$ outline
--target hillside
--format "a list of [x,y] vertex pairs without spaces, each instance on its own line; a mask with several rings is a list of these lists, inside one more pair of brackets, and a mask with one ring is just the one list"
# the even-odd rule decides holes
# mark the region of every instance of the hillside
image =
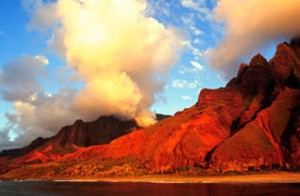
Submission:
[[[270,169],[299,170],[300,164],[300,39],[294,39],[289,43],[278,44],[275,56],[268,62],[260,53],[253,57],[249,65],[241,64],[238,74],[223,88],[213,90],[203,89],[200,94],[197,103],[190,108],[176,113],[173,117],[166,118],[147,128],[133,131],[128,131],[137,126],[132,122],[124,122],[125,129],[118,127],[113,121],[110,128],[116,136],[125,135],[116,139],[108,135],[111,133],[96,131],[103,128],[103,124],[95,125],[87,125],[80,121],[76,122],[71,128],[64,128],[49,141],[23,156],[12,158],[4,156],[0,159],[2,177],[18,177],[23,176],[44,177],[56,175],[61,176],[96,176],[162,173],[180,173],[188,171],[192,175],[200,171],[208,173],[215,171],[246,171]],[[81,126],[88,127],[88,132],[77,131]],[[110,143],[102,138],[114,139]],[[84,135],[90,131],[92,135]],[[59,151],[53,149],[59,147]]]

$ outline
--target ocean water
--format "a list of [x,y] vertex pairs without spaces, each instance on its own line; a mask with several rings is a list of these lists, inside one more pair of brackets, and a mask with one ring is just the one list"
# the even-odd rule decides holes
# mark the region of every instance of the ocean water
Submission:
[[162,183],[140,182],[69,182],[63,181],[59,182],[53,181],[2,181],[0,184],[0,196],[12,196],[16,195],[33,196],[37,195],[54,196],[72,196],[83,195],[87,196],[92,195],[110,196],[123,195],[137,196],[150,195],[174,196],[181,195],[185,195],[189,196],[193,195],[204,196],[221,196],[225,195],[228,196],[235,195],[239,196],[248,195],[259,195],[263,196],[270,195],[280,196],[285,195],[289,196],[300,195],[300,183]]

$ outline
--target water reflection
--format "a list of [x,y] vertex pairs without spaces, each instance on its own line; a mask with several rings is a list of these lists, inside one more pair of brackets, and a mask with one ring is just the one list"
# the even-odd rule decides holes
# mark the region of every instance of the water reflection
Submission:
[[209,196],[228,195],[280,195],[300,195],[300,183],[271,183],[273,184],[265,183],[256,184],[252,183],[251,184],[239,183],[162,183],[155,183],[117,182],[58,182],[44,181],[40,182],[34,181],[24,181],[22,182],[0,182],[0,195],[43,195],[52,196],[60,195],[64,196],[73,195],[102,195],[106,196],[121,195],[139,196],[146,195],[160,195],[164,196],[191,195]]

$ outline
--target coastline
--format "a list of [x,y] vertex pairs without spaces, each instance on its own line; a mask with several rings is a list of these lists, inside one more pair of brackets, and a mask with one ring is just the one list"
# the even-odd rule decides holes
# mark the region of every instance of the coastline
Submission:
[[287,173],[283,172],[281,173],[257,174],[252,174],[234,175],[228,176],[224,175],[216,176],[186,176],[164,175],[158,175],[128,176],[124,176],[102,177],[80,177],[76,178],[60,177],[55,176],[51,177],[41,178],[19,178],[15,179],[1,178],[0,176],[0,181],[44,181],[67,182],[130,182],[153,183],[300,183],[300,173]]

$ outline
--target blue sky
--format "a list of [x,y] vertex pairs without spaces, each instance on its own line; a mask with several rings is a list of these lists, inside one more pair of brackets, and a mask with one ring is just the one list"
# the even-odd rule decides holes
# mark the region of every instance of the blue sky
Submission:
[[[153,15],[156,19],[169,26],[174,26],[182,31],[189,40],[197,42],[192,44],[193,49],[184,49],[179,60],[170,71],[166,78],[166,84],[162,93],[157,96],[159,100],[152,106],[152,110],[160,113],[171,114],[175,112],[191,106],[196,102],[200,88],[216,88],[224,85],[226,83],[218,77],[217,72],[207,66],[200,53],[195,55],[192,50],[199,50],[199,53],[215,44],[211,35],[213,30],[207,21],[202,21],[195,16],[191,17],[198,12],[185,7],[177,1],[167,1],[171,4],[167,13],[158,12]],[[36,32],[27,28],[30,21],[29,13],[25,9],[20,0],[11,0],[4,3],[0,9],[1,24],[0,47],[1,55],[0,62],[1,66],[23,55],[32,55],[30,56],[41,55],[46,56],[50,62],[47,66],[48,74],[55,72],[55,70],[62,68],[64,62],[56,55],[51,52],[46,44],[49,37],[45,34]],[[53,93],[60,88],[60,84],[55,84],[55,76],[52,75],[53,79],[49,85],[45,79],[43,84],[49,92]],[[1,100],[2,116],[11,110],[11,103]],[[192,20],[193,26],[185,25],[182,18],[173,16],[183,16],[188,20]],[[199,70],[190,63],[195,62],[203,66],[203,70]],[[164,6],[166,2],[160,1],[157,6]],[[5,118],[0,121],[3,123]],[[198,44],[197,40],[201,40]]]
[[[231,18],[231,10],[220,9],[215,11],[225,17],[223,21],[216,20],[214,10],[217,6],[217,0],[148,0],[148,4],[144,14],[147,17],[151,17],[163,25],[164,30],[168,29],[180,34],[182,48],[168,72],[163,78],[164,84],[161,90],[154,90],[155,102],[149,106],[152,112],[167,114],[173,114],[196,103],[201,88],[218,88],[225,85],[229,77],[235,75],[234,71],[242,61],[248,62],[251,55],[259,52],[269,58],[275,53],[275,46],[278,41],[286,40],[290,32],[284,32],[280,35],[260,32],[261,36],[254,33],[259,26],[249,27],[249,33],[253,34],[253,38],[243,31],[234,36],[230,36],[230,27],[237,25],[243,26],[244,21],[236,21]],[[53,135],[61,124],[76,120],[76,114],[68,117],[69,121],[60,122],[58,127],[54,126],[56,120],[42,118],[41,123],[30,115],[38,116],[48,114],[60,114],[59,118],[64,118],[64,109],[71,109],[61,103],[61,96],[66,101],[70,100],[75,91],[80,91],[84,86],[84,79],[78,79],[74,73],[74,69],[68,65],[68,61],[58,52],[48,45],[56,29],[40,31],[32,27],[32,12],[25,2],[40,2],[33,0],[28,1],[12,0],[6,0],[0,7],[0,80],[1,86],[0,91],[1,95],[0,104],[1,108],[0,115],[0,134],[4,135],[11,140],[28,131],[32,136],[18,142],[23,145],[33,137],[40,135],[45,136]],[[233,49],[241,50],[243,55],[226,61],[227,55],[224,55],[224,67],[212,66],[207,58],[208,51],[213,50],[212,54],[217,54],[222,49],[222,42],[240,46]],[[250,50],[242,51],[241,40],[234,43],[229,41],[245,36],[254,40]],[[22,66],[36,67],[35,73],[16,73],[11,69],[15,67],[22,71]],[[227,0],[220,0],[225,6],[230,6]],[[232,69],[228,69],[227,62],[233,62]],[[30,92],[25,89],[27,85],[34,88]],[[54,112],[50,111],[52,106],[58,106]],[[250,12],[245,5],[243,9],[245,13]],[[38,110],[35,107],[49,107],[50,108]],[[212,65],[221,59],[213,59]],[[12,146],[10,142],[1,147]],[[42,129],[38,129],[41,124],[46,124]],[[26,111],[32,112],[26,117]],[[264,21],[257,24],[263,26]],[[47,132],[46,127],[53,130]],[[259,42],[267,45],[262,47]],[[220,46],[220,50],[214,50]],[[57,2],[55,1],[43,1],[47,2]],[[267,40],[266,43],[260,40]]]

